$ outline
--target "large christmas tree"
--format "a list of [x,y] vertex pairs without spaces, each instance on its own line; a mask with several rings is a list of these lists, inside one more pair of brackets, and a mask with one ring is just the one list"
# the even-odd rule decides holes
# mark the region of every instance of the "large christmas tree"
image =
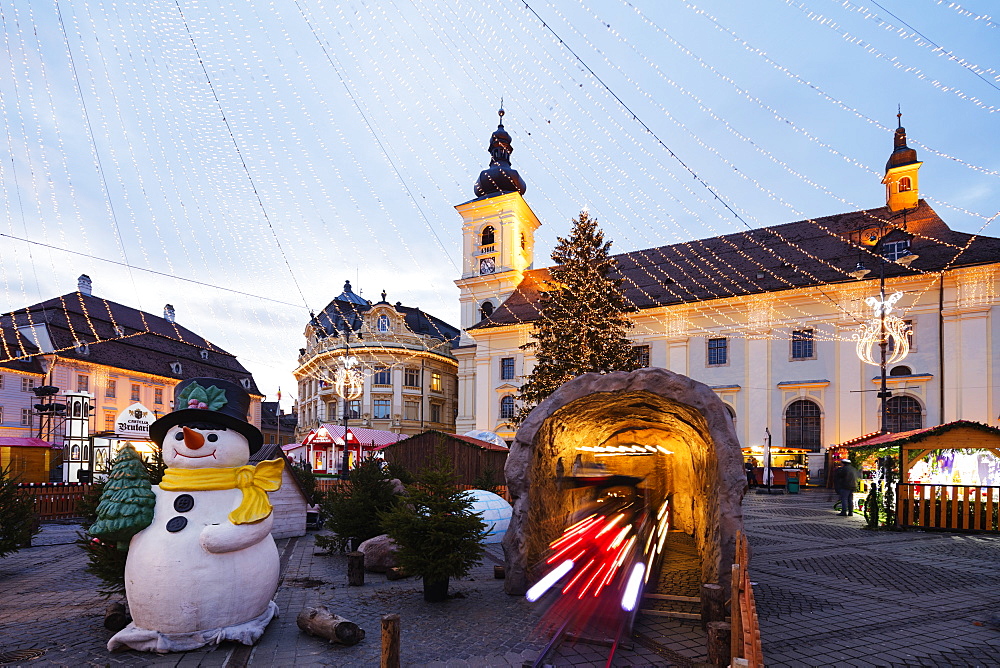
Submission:
[[556,264],[550,269],[551,280],[541,293],[540,314],[533,326],[533,340],[522,347],[535,351],[536,365],[519,392],[521,408],[517,421],[521,422],[534,407],[570,379],[587,372],[631,371],[637,367],[631,344],[625,334],[632,324],[624,315],[630,309],[620,290],[621,278],[608,278],[616,263],[609,253],[612,242],[605,240],[596,220],[583,210],[574,222],[569,238],[560,237],[551,257]]

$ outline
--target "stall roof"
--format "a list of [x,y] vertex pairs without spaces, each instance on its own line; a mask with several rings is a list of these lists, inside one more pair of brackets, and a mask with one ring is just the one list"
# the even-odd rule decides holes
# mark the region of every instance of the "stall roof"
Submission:
[[[797,448],[777,446],[772,446],[770,449],[772,453],[810,453],[815,451],[807,448]],[[741,451],[758,453],[762,451],[766,450],[765,446],[752,446],[750,447],[743,447]]]
[[33,437],[20,437],[2,436],[0,439],[0,447],[38,447],[54,449],[61,449],[61,448],[41,439]]
[[931,436],[942,434],[957,428],[970,428],[1000,437],[1000,429],[978,422],[963,420],[957,421],[910,431],[890,433],[876,433],[842,443],[834,447],[845,447],[849,449],[868,447],[883,444],[887,447],[894,446],[910,442],[916,442]]

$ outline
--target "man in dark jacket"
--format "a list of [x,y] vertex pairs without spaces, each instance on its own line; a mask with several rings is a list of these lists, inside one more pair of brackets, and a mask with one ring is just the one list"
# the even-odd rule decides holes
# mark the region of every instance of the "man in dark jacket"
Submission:
[[834,473],[834,485],[835,491],[839,494],[841,501],[841,511],[838,515],[845,516],[853,515],[854,508],[853,495],[857,488],[858,478],[858,472],[851,464],[849,460],[845,459],[841,461],[841,465]]

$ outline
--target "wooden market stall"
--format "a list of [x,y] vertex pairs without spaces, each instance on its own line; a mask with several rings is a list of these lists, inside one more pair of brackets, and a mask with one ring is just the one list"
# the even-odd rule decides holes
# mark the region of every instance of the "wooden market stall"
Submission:
[[852,460],[861,463],[886,455],[897,457],[901,448],[903,453],[902,480],[897,489],[897,523],[903,527],[984,532],[1000,532],[1000,429],[981,423],[962,420],[908,432],[873,435],[844,445]]
[[[808,449],[776,446],[771,446],[770,451],[770,462],[773,478],[771,482],[772,486],[786,486],[789,477],[797,477],[799,484],[805,484],[808,469],[805,455],[813,451]],[[765,469],[768,463],[766,446],[742,447],[744,462],[749,462],[753,464],[757,483],[762,486],[766,485]]]

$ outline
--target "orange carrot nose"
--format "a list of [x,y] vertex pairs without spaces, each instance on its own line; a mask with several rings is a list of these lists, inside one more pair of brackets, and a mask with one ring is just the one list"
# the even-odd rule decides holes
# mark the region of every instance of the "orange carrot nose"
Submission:
[[184,441],[186,447],[191,450],[196,450],[204,445],[205,439],[202,434],[185,426],[183,427]]

